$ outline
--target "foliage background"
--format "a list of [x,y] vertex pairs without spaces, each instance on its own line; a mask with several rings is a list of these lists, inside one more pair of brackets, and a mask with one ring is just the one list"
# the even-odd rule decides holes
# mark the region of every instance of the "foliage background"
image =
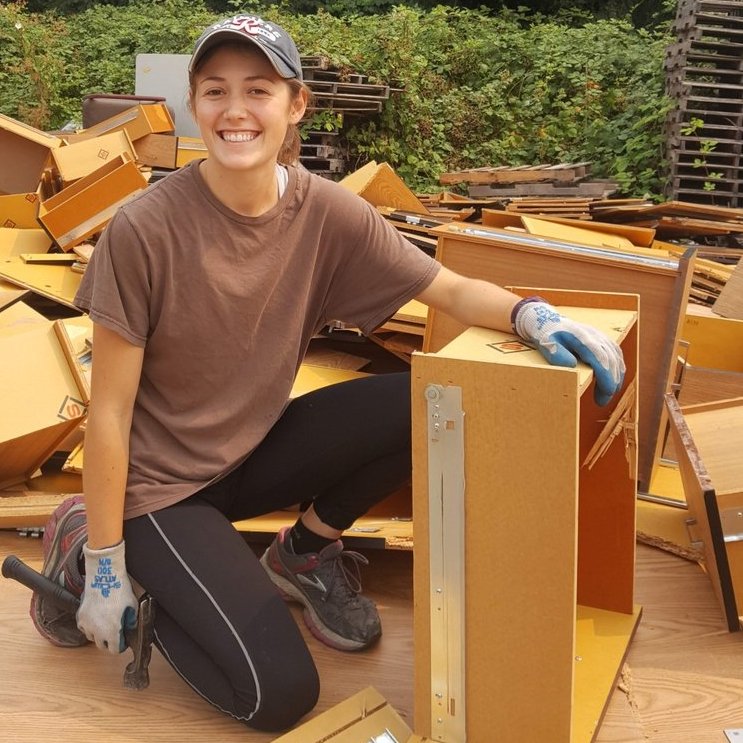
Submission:
[[[436,191],[440,173],[470,167],[592,161],[592,175],[617,179],[622,195],[661,197],[665,175],[663,126],[670,103],[664,95],[663,59],[668,43],[668,13],[645,14],[645,28],[631,22],[644,3],[620,8],[624,17],[607,17],[607,3],[598,15],[584,1],[548,14],[524,9],[480,9],[449,5],[380,7],[387,3],[343,2],[358,12],[334,13],[301,4],[266,5],[252,0],[134,0],[103,5],[60,0],[47,3],[10,2],[0,6],[0,112],[42,129],[57,129],[70,122],[80,122],[82,97],[90,93],[133,93],[137,53],[188,53],[203,27],[225,14],[243,10],[257,12],[282,24],[294,37],[303,55],[327,55],[333,64],[399,88],[380,115],[370,119],[346,119],[342,128],[355,168],[371,159],[388,162],[412,189]],[[60,3],[69,12],[59,15]]]

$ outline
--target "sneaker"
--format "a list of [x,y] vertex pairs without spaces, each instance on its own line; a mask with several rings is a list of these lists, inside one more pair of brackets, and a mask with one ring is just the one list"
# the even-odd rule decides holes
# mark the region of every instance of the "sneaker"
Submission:
[[260,559],[270,578],[286,600],[293,600],[304,605],[304,620],[313,635],[326,644],[338,650],[358,650],[368,647],[381,636],[381,622],[375,605],[371,600],[361,595],[360,572],[359,564],[368,564],[368,560],[358,552],[344,551],[342,542],[338,540],[317,553],[295,555],[287,544],[289,527],[284,527]]
[[[75,496],[65,500],[54,510],[45,527],[42,546],[44,559],[42,570],[42,574],[63,586],[78,598],[82,593],[84,586],[84,580],[80,573],[78,562],[83,545],[87,538],[87,525],[85,509],[82,496]],[[87,644],[88,640],[78,628],[75,613],[59,607],[34,591],[31,598],[30,613],[34,624],[39,633],[55,645],[62,647],[75,647]]]

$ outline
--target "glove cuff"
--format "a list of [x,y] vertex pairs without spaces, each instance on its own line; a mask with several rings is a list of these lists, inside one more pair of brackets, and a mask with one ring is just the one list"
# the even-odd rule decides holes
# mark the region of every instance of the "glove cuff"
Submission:
[[516,324],[517,318],[521,310],[526,304],[539,302],[542,303],[547,303],[544,299],[538,295],[534,295],[520,300],[516,303],[512,309],[510,317],[511,327],[514,334],[520,337],[522,335],[518,332]]
[[107,557],[112,558],[116,557],[124,552],[124,541],[123,539],[115,545],[99,549],[93,549],[88,547],[87,543],[83,545],[83,552],[86,558],[89,557],[94,559],[105,558]]

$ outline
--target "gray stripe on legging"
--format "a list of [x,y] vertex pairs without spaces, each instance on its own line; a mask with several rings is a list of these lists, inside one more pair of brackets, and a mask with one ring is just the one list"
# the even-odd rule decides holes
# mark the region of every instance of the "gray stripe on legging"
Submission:
[[[179,675],[201,696],[214,706],[238,720],[250,720],[260,710],[261,700],[261,695],[258,677],[247,650],[232,624],[217,603],[212,595],[184,561],[155,519],[152,513],[148,513],[148,517],[173,554],[193,580],[203,591],[222,618],[240,647],[251,671],[256,691],[256,707],[248,717],[238,717],[227,710],[223,710],[219,705],[210,700],[179,671]],[[176,665],[171,661],[171,665],[177,670]],[[165,649],[161,642],[160,646]]]

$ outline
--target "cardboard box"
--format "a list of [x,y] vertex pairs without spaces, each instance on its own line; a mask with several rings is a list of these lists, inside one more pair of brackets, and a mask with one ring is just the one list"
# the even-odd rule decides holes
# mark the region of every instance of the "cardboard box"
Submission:
[[82,178],[53,196],[40,203],[38,220],[60,248],[67,251],[102,229],[118,208],[135,194],[147,186],[147,182],[130,156],[124,152],[89,175]]
[[39,225],[36,216],[38,209],[39,195],[35,192],[18,194],[0,195],[0,227],[22,229],[38,229]]
[[36,191],[44,169],[52,151],[62,146],[62,141],[57,138],[42,131],[0,114],[0,177],[0,194],[23,194]]
[[58,445],[85,419],[86,411],[79,388],[57,336],[52,323],[48,322],[23,332],[0,335],[0,356],[14,362],[0,364],[0,386],[3,396],[3,413],[0,417],[0,490],[28,480],[56,450]]
[[61,179],[63,186],[67,186],[83,177],[92,173],[106,163],[125,153],[133,160],[136,159],[136,153],[126,130],[121,130],[102,135],[86,140],[69,144],[52,152],[53,161]]
[[168,107],[163,103],[153,103],[149,104],[140,104],[127,109],[95,125],[75,134],[66,137],[70,143],[85,140],[116,131],[125,130],[133,143],[151,133],[174,133],[175,126]]
[[429,740],[414,734],[400,716],[376,689],[369,687],[332,708],[322,713],[288,733],[275,739],[274,743],[422,743]]
[[158,134],[152,133],[137,140],[135,149],[137,161],[143,165],[159,168],[176,169],[178,138],[170,134]]

